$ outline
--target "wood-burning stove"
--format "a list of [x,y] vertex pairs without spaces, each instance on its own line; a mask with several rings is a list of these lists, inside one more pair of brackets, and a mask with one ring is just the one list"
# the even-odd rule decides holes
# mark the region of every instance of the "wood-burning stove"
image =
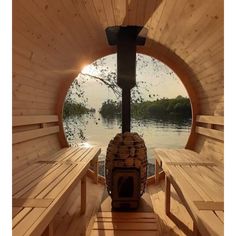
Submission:
[[147,156],[145,144],[142,138],[136,133],[130,133],[130,105],[131,100],[130,91],[136,84],[136,45],[145,45],[145,38],[139,35],[144,28],[140,26],[131,26],[121,27],[116,26],[114,27],[110,27],[106,29],[107,38],[110,45],[117,45],[117,83],[122,89],[122,134],[117,134],[113,140],[111,140],[108,146],[106,158],[106,179],[107,189],[112,199],[112,208],[128,209],[137,208],[139,203],[140,198],[144,191],[147,175]]

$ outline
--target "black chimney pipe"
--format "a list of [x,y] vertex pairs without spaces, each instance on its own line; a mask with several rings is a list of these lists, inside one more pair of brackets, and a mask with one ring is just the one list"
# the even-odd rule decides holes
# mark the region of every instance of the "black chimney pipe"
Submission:
[[122,133],[126,132],[130,132],[131,114],[130,108],[131,104],[131,90],[136,84],[136,45],[145,45],[145,38],[138,35],[144,27],[138,26],[128,26],[124,27],[120,26],[115,26],[113,27],[108,27],[106,30],[107,38],[110,45],[117,45],[117,82],[118,86],[122,89]]

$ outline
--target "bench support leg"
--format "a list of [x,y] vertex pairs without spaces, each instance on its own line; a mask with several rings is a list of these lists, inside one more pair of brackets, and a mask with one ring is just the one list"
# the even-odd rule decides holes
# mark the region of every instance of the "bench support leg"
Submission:
[[158,183],[159,181],[159,164],[157,160],[156,159],[155,170],[155,183]]
[[95,170],[94,171],[95,173],[93,174],[95,174],[94,179],[94,180],[97,185],[98,181],[98,156],[96,156],[94,160],[94,163],[95,167],[94,165]]
[[45,230],[42,235],[43,236],[53,236],[53,222],[51,222]]
[[164,179],[165,174],[163,170],[161,172],[160,170],[160,166],[158,161],[156,159],[155,170],[155,184],[159,183],[162,179]]
[[200,235],[199,231],[195,222],[193,222],[193,236],[200,236]]
[[167,175],[165,177],[165,211],[166,215],[169,215],[170,213],[170,190],[171,184],[170,186],[170,181]]
[[81,215],[85,213],[86,209],[86,175],[82,178],[81,183],[81,213],[80,211]]

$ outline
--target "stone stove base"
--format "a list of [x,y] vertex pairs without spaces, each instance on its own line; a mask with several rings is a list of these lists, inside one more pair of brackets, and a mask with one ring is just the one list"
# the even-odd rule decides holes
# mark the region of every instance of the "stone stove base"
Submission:
[[147,150],[143,139],[136,133],[131,133],[127,132],[123,134],[117,134],[114,139],[110,141],[107,151],[105,168],[106,182],[108,192],[112,199],[112,207],[115,208],[126,208],[126,209],[138,207],[139,200],[144,191],[147,177]]

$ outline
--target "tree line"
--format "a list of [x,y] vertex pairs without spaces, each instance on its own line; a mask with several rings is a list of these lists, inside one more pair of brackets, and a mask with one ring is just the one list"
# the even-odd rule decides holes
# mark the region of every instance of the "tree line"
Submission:
[[[189,98],[184,97],[180,95],[175,98],[164,98],[158,99],[155,101],[148,101],[136,102],[131,104],[131,112],[133,117],[136,118],[164,118],[174,116],[179,116],[185,118],[191,118],[191,106]],[[103,102],[103,103],[99,111],[102,116],[107,118],[121,115],[121,103],[122,102],[109,99],[107,101]]]
[[64,104],[63,115],[63,117],[64,119],[68,117],[75,116],[80,116],[84,114],[94,113],[95,111],[95,109],[93,108],[87,108],[84,104],[66,100]]

